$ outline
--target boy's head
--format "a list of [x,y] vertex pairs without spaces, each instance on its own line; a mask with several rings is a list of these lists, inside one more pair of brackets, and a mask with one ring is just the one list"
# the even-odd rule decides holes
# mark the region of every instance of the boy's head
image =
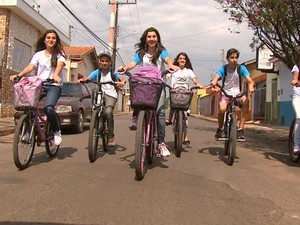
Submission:
[[112,58],[110,54],[106,52],[103,52],[99,54],[98,57],[99,62],[100,66],[100,68],[104,69],[108,69],[111,65],[112,61]]
[[239,57],[239,53],[240,54],[238,50],[234,48],[232,48],[228,50],[226,56],[227,61],[230,63],[237,63]]

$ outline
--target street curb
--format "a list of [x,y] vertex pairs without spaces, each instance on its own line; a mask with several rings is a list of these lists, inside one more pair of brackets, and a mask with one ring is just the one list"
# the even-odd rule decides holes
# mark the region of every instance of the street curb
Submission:
[[7,128],[0,130],[0,136],[3,136],[8,135],[14,133],[15,129],[15,127],[10,127],[12,128]]

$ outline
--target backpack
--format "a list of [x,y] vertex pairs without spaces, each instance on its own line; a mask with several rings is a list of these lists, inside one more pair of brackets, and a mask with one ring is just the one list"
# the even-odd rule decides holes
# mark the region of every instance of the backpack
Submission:
[[[112,81],[117,82],[118,81],[114,75],[112,71],[112,69],[110,69],[109,72],[110,72]],[[98,82],[100,82],[101,77],[101,73],[102,71],[99,67],[98,72]]]
[[[240,72],[241,68],[241,66],[239,63],[237,66],[237,72],[239,76],[239,88],[241,92],[242,88],[242,84],[241,80],[242,81]],[[227,64],[223,66],[224,68],[224,76],[222,80],[222,88],[224,88],[225,81],[227,74],[227,72],[228,64]]]

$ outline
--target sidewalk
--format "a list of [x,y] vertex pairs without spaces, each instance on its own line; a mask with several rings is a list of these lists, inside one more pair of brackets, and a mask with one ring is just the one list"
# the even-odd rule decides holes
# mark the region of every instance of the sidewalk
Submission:
[[[283,126],[277,126],[262,124],[256,124],[255,122],[247,121],[245,125],[245,130],[252,131],[250,132],[269,134],[273,136],[276,140],[280,140],[285,141],[288,139],[289,129],[289,127]],[[14,133],[14,130],[15,126],[13,117],[3,117],[5,118],[0,118],[0,136],[2,136]],[[217,119],[215,118],[206,117],[201,115],[191,114],[192,118],[193,117],[210,121],[217,123]],[[129,113],[123,112],[119,112],[114,115],[120,115],[127,114]],[[217,129],[217,124],[216,127]]]

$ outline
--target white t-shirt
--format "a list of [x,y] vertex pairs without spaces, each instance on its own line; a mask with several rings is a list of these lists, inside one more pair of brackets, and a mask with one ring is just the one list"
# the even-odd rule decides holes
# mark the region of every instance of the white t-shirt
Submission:
[[185,87],[187,90],[189,87],[189,81],[194,78],[196,77],[196,76],[193,71],[193,70],[186,68],[182,69],[182,70],[180,69],[178,70],[172,74],[168,74],[168,78],[171,77],[171,87],[175,88],[181,86]]
[[[293,98],[300,98],[300,87],[293,86]],[[293,73],[294,72],[298,72],[299,74],[299,69],[297,65],[294,65],[291,72]]]
[[[53,74],[55,70],[55,67],[51,67],[51,56],[47,57],[45,53],[45,50],[41,50],[41,51],[36,52],[32,58],[30,64],[33,64],[37,70],[37,76],[39,76],[42,80],[43,81],[47,80],[48,78],[53,79]],[[57,57],[57,62],[63,62],[65,65],[65,58],[63,55],[59,54]],[[59,75],[62,80],[63,78],[62,71]],[[61,85],[63,84],[59,84],[55,83],[52,85]]]
[[[116,98],[118,97],[118,94],[116,90],[115,86],[114,86],[110,84],[104,84],[100,87],[102,87],[102,90],[106,95]],[[109,72],[106,74],[104,75],[101,71],[100,82],[104,82],[113,81],[111,76],[111,72]]]

